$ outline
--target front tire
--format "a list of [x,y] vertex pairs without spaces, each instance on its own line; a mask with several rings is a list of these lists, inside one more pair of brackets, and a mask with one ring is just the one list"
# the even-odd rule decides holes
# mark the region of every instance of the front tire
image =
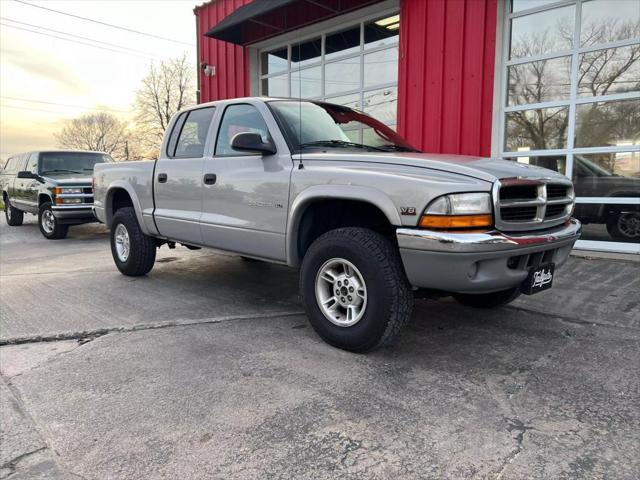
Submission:
[[412,291],[405,274],[397,248],[383,236],[369,229],[349,227],[329,231],[314,241],[304,257],[300,274],[300,289],[303,303],[311,324],[320,337],[329,344],[342,349],[355,352],[367,352],[388,344],[396,337],[402,327],[409,321],[413,305]]
[[520,287],[515,287],[507,290],[483,294],[470,294],[454,293],[453,296],[461,305],[477,308],[494,308],[506,305],[515,300],[520,294]]
[[19,226],[23,224],[24,212],[15,208],[11,206],[8,198],[4,198],[4,208],[6,221],[8,225],[13,226]]
[[48,239],[63,239],[67,235],[69,226],[67,225],[60,224],[53,214],[51,202],[45,202],[40,206],[38,216],[39,229],[44,237]]
[[141,276],[147,274],[154,266],[156,255],[157,242],[154,238],[146,235],[141,230],[136,217],[134,209],[130,207],[118,209],[114,216],[111,228],[110,241],[111,239],[111,249],[115,264],[121,273],[128,276]]

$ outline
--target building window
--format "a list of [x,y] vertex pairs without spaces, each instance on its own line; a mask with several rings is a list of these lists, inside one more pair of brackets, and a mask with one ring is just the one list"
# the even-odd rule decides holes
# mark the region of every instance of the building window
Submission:
[[[397,121],[399,15],[396,14],[327,32],[302,42],[288,44],[260,52],[260,94],[266,96],[324,100],[362,110],[395,129]],[[354,132],[354,138],[360,138],[367,132]]]
[[575,215],[584,223],[583,236],[577,247],[640,253],[640,2],[636,0],[513,0],[506,1],[502,70],[501,113],[499,117],[500,154],[503,158],[556,170],[573,179],[577,198]]

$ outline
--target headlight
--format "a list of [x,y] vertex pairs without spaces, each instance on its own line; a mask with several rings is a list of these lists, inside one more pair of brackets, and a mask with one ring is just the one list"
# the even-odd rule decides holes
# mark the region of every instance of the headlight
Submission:
[[430,203],[424,213],[420,220],[419,226],[423,228],[442,229],[462,229],[492,227],[493,223],[491,194],[484,192],[477,193],[467,193],[446,195],[439,197]]
[[56,189],[56,193],[59,194],[82,194],[84,189],[80,188],[71,188],[59,187],[57,188]]

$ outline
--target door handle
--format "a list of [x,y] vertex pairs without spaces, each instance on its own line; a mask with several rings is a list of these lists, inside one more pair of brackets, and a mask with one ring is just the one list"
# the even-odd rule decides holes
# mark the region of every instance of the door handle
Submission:
[[157,177],[158,183],[166,183],[168,178],[167,174],[165,173],[159,173]]
[[204,183],[207,185],[211,185],[215,184],[217,179],[217,175],[216,174],[208,173],[204,175]]

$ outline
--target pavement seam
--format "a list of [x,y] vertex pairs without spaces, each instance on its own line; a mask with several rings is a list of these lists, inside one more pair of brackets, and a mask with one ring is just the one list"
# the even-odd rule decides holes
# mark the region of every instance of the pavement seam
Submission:
[[202,319],[197,319],[177,320],[155,323],[144,323],[126,326],[109,327],[78,331],[8,338],[0,338],[0,346],[24,344],[29,343],[52,342],[66,340],[83,340],[90,341],[101,336],[111,333],[125,333],[139,331],[185,326],[207,324],[214,324],[237,320],[251,320],[304,315],[304,311],[293,311],[277,312],[262,314],[236,315]]
[[632,326],[625,326],[589,321],[587,321],[572,317],[555,313],[551,313],[523,307],[511,305],[509,305],[502,307],[531,314],[541,315],[539,314],[547,315],[551,318],[556,318],[563,322],[573,324],[588,326],[594,326],[628,330],[628,329],[640,331],[640,329]]

